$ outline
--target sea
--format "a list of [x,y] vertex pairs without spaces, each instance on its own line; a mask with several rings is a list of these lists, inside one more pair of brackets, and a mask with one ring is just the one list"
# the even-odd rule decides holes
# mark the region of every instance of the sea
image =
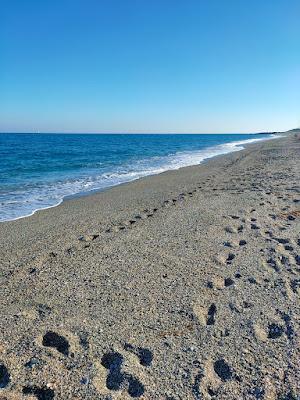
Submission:
[[39,210],[59,205],[64,199],[78,195],[84,195],[90,192],[104,190],[110,187],[151,175],[188,166],[201,164],[203,161],[218,155],[242,150],[247,143],[270,139],[271,135],[235,134],[44,134],[0,133],[0,222],[7,221],[29,216]]

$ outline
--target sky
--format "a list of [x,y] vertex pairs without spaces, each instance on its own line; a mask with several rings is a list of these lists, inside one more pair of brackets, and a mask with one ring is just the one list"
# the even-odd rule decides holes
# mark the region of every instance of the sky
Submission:
[[0,0],[0,132],[128,132],[235,133],[286,130],[300,126],[300,0],[64,0]]

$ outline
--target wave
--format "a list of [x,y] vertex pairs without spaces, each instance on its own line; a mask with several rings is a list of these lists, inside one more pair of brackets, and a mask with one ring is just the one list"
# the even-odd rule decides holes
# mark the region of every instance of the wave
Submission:
[[210,158],[221,155],[243,150],[245,145],[251,143],[271,139],[277,137],[272,135],[267,138],[260,138],[248,139],[221,144],[211,147],[204,148],[200,150],[186,151],[179,152],[165,156],[158,156],[135,160],[135,163],[131,162],[118,167],[114,167],[113,170],[74,179],[62,179],[56,182],[27,186],[11,193],[6,193],[1,202],[0,222],[9,221],[31,216],[37,211],[54,207],[62,203],[66,197],[88,193],[92,191],[101,190],[138,179],[146,176],[158,174],[170,170],[175,170],[180,168],[199,164]]

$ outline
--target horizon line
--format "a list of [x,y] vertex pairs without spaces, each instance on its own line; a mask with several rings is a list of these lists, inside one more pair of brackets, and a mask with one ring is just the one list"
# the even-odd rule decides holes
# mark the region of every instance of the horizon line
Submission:
[[192,135],[211,134],[271,134],[287,132],[300,129],[299,127],[294,129],[289,129],[285,131],[268,131],[246,132],[61,132],[57,131],[53,132],[43,132],[27,131],[29,132],[23,131],[22,132],[16,131],[12,131],[8,132],[4,131],[0,131],[0,134],[33,134],[37,135],[54,134],[58,135],[63,134],[68,134],[72,135],[76,134],[97,135],[130,135],[128,134],[135,135],[139,135],[143,134],[148,135],[171,135],[180,134]]

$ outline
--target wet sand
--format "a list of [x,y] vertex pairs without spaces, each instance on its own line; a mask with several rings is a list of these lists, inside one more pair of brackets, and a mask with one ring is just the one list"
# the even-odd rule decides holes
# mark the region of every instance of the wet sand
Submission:
[[28,218],[0,224],[1,301],[0,338],[0,399],[173,399],[246,399],[288,400],[300,398],[300,179],[300,141],[293,134],[283,138],[252,144],[243,151],[215,158],[201,165],[168,172],[116,187],[104,192],[67,201],[57,207],[39,212]]

